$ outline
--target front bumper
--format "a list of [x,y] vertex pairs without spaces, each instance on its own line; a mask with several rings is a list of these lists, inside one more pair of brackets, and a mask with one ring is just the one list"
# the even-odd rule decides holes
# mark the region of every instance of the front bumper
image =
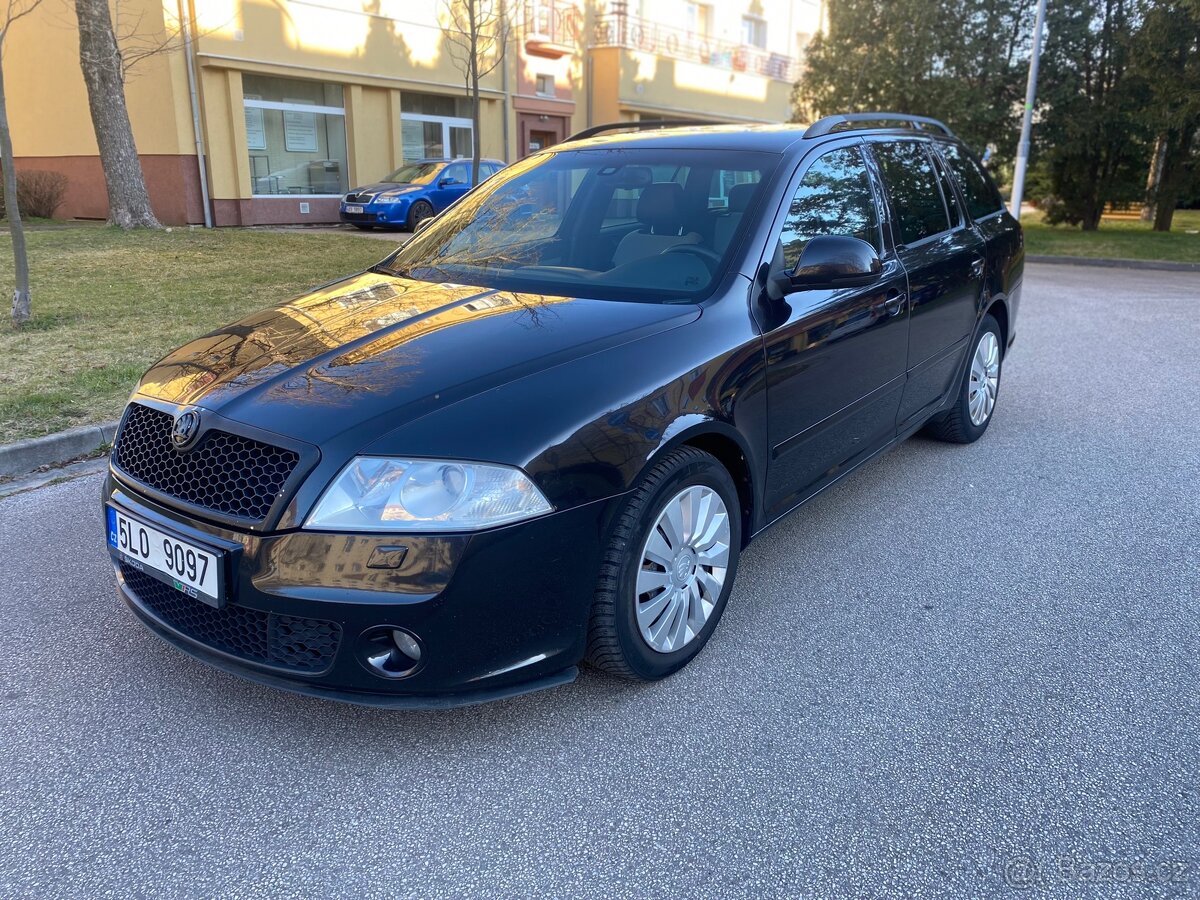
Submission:
[[342,201],[339,206],[339,215],[342,221],[349,223],[366,224],[400,224],[406,221],[411,200],[405,199],[396,203],[380,204],[382,203],[358,204],[363,206],[363,213],[351,213],[347,211],[347,204]]
[[[201,660],[259,683],[334,700],[389,707],[447,707],[482,702],[568,682],[574,678],[586,644],[586,626],[605,534],[615,497],[526,522],[469,535],[411,536],[342,534],[296,531],[262,535],[242,532],[187,516],[128,490],[108,475],[102,498],[134,516],[197,543],[236,548],[227,606],[217,611],[164,586],[156,585],[113,556],[119,594],[141,620],[159,636]],[[418,639],[422,649],[420,666],[402,678],[385,678],[366,665],[364,634],[383,625],[404,630]],[[373,569],[365,565],[376,547],[398,544],[409,548],[399,569]]]

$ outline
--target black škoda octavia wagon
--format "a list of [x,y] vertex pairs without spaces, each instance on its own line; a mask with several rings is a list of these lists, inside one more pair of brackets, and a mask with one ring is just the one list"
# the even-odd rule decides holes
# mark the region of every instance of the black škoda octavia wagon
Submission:
[[146,626],[190,654],[257,681],[321,697],[394,706],[447,705],[480,701],[570,681],[582,661],[632,679],[660,679],[685,665],[710,638],[730,594],[741,550],[753,536],[874,456],[922,428],[946,440],[969,443],[981,436],[993,415],[1005,352],[1013,342],[1023,266],[1023,237],[986,172],[946,127],[931,119],[874,114],[830,117],[810,127],[673,127],[630,134],[598,128],[512,165],[472,191],[376,266],[200,338],[166,356],[144,375],[123,416],[104,489],[107,534],[121,595]]

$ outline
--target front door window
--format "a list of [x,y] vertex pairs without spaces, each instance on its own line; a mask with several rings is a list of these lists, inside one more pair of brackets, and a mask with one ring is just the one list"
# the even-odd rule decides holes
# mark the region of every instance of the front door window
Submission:
[[812,164],[801,181],[791,201],[780,237],[784,267],[789,271],[794,268],[807,242],[818,235],[844,235],[860,238],[880,250],[879,223],[870,181],[861,150],[857,147],[844,147],[825,154]]

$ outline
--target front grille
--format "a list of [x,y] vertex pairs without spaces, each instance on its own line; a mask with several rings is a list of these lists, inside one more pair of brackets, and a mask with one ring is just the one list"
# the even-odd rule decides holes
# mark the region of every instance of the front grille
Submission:
[[113,459],[117,467],[130,477],[162,493],[192,505],[246,520],[261,521],[266,517],[300,459],[298,453],[249,438],[214,429],[205,433],[194,447],[180,452],[170,440],[174,416],[141,404],[131,404],[114,448]]
[[356,194],[350,193],[345,196],[345,202],[353,204],[369,204],[372,202],[374,194]]
[[229,604],[220,609],[213,608],[121,562],[119,568],[127,587],[151,613],[173,629],[210,647],[250,661],[301,672],[316,673],[328,669],[332,664],[340,642],[342,628],[334,622],[276,614]]

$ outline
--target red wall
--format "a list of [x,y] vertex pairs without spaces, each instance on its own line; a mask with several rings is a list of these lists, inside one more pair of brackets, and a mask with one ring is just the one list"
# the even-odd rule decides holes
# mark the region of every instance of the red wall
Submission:
[[[204,223],[196,157],[187,155],[142,155],[140,159],[154,212],[162,223],[175,225]],[[108,211],[107,196],[102,167],[98,156],[68,156],[64,157],[18,157],[15,162],[17,171],[42,169],[61,172],[67,176],[69,182],[64,201],[55,214],[59,218],[106,219]]]

